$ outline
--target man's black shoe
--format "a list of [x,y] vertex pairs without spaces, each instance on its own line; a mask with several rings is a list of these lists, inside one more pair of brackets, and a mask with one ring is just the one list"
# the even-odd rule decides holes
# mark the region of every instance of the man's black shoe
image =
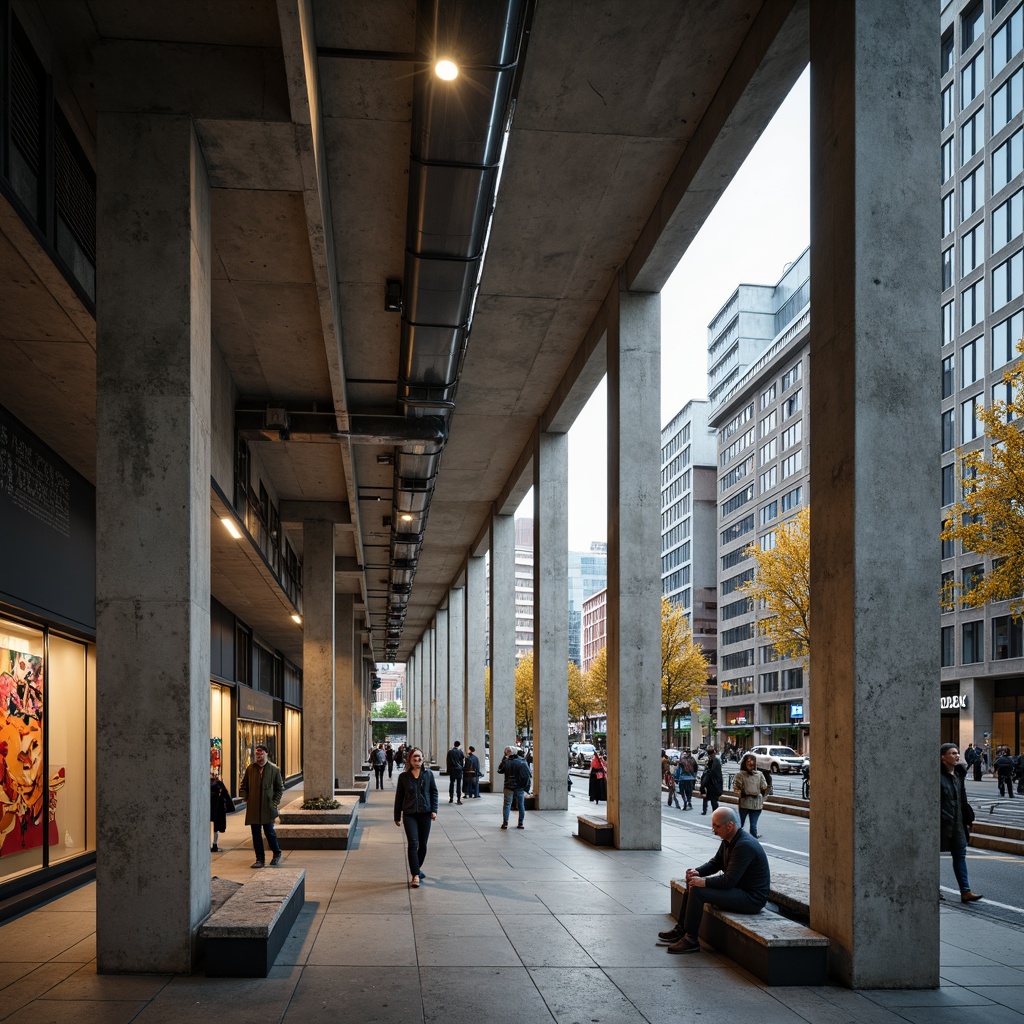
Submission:
[[681,927],[677,926],[670,930],[659,932],[658,935],[659,940],[665,941],[671,943],[679,940],[685,934]]
[[699,942],[693,942],[684,937],[666,947],[668,953],[676,954],[699,953],[701,949]]
[[273,856],[270,863],[272,867],[279,866],[281,862],[282,856],[279,852]]

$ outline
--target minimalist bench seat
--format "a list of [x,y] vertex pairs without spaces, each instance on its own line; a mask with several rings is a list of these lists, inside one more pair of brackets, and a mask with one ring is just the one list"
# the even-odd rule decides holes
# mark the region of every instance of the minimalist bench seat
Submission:
[[[827,958],[830,943],[828,937],[811,930],[805,923],[809,915],[809,882],[803,876],[780,874],[772,878],[770,897],[788,916],[767,908],[756,914],[738,914],[706,904],[699,937],[769,985],[821,985],[827,982]],[[685,879],[673,879],[670,884],[672,916],[678,921],[686,888]]]
[[603,846],[610,847],[614,845],[614,827],[606,818],[590,815],[577,815],[578,826],[577,837],[595,846]]
[[347,849],[350,831],[353,826],[346,824],[282,824],[277,826],[276,832],[281,847],[288,850],[311,849]]
[[336,788],[334,791],[335,798],[339,799],[346,796],[357,796],[360,803],[366,803],[366,798],[369,786],[367,781],[348,788]]
[[204,946],[207,975],[211,977],[267,977],[304,902],[304,869],[266,868],[249,879],[226,900],[201,926],[199,934]]

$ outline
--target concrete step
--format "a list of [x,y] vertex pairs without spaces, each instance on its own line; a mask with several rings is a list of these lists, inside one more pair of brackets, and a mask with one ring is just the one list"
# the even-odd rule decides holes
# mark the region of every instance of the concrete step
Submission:
[[[809,805],[807,801],[790,798],[778,798],[773,796],[765,799],[764,810],[806,818],[810,817]],[[725,792],[720,798],[719,803],[724,804],[738,805],[738,798],[733,792]],[[693,798],[695,804],[700,798],[699,794],[695,792]]]
[[281,847],[288,850],[307,849],[347,849],[350,829],[355,825],[327,824],[282,824],[277,827],[276,832]]

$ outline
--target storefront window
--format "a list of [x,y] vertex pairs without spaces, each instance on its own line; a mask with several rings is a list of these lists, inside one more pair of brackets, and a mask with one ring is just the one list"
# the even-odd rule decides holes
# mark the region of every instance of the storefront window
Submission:
[[256,742],[267,745],[269,760],[280,766],[279,755],[279,727],[275,722],[253,721],[239,718],[238,723],[238,754],[239,758],[237,782],[239,783],[247,768],[254,760],[254,749]]
[[94,804],[92,781],[94,707],[88,682],[94,677],[94,659],[91,646],[0,618],[0,883],[95,849]]
[[285,757],[284,776],[289,777],[299,774],[302,770],[302,716],[300,711],[286,707],[284,711],[285,721]]
[[211,704],[210,729],[211,741],[210,764],[211,772],[216,770],[230,792],[232,788],[232,782],[230,776],[231,750],[231,719],[230,688],[217,684],[211,684]]

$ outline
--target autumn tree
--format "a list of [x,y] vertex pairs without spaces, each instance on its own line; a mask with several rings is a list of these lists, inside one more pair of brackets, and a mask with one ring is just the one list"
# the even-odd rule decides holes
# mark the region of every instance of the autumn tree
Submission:
[[754,578],[740,589],[753,600],[762,602],[769,615],[758,624],[763,635],[769,638],[780,658],[801,658],[806,664],[809,654],[810,579],[810,509],[805,507],[775,530],[775,547],[764,551],[756,543],[747,548],[746,554],[755,560]]
[[[1010,612],[1019,618],[1024,612],[1024,435],[1020,429],[1024,417],[1024,363],[1019,362],[1003,374],[1006,397],[977,410],[988,444],[983,448],[957,454],[958,476],[961,486],[961,500],[952,506],[941,533],[942,541],[961,542],[963,549],[991,559],[991,568],[985,574],[971,574],[946,586],[942,598],[948,607],[957,596],[964,606],[977,607],[996,601],[1010,601]],[[1017,352],[1024,353],[1023,340],[1017,344]]]
[[533,688],[534,656],[531,650],[516,665],[514,677],[515,709],[515,720],[517,734],[521,736],[528,731],[532,723],[533,715]]
[[707,694],[708,661],[699,643],[694,642],[688,618],[680,607],[663,597],[662,602],[661,656],[662,678],[662,702],[665,708],[670,745],[674,734],[673,723],[677,707],[689,707],[692,713],[698,712],[701,699]]
[[[575,666],[570,663],[569,674],[569,694],[568,708],[571,719],[584,722],[584,731],[589,732],[589,719],[604,712],[607,702],[606,667],[605,652],[603,648],[588,672],[583,673]],[[599,661],[601,666],[595,671]]]

